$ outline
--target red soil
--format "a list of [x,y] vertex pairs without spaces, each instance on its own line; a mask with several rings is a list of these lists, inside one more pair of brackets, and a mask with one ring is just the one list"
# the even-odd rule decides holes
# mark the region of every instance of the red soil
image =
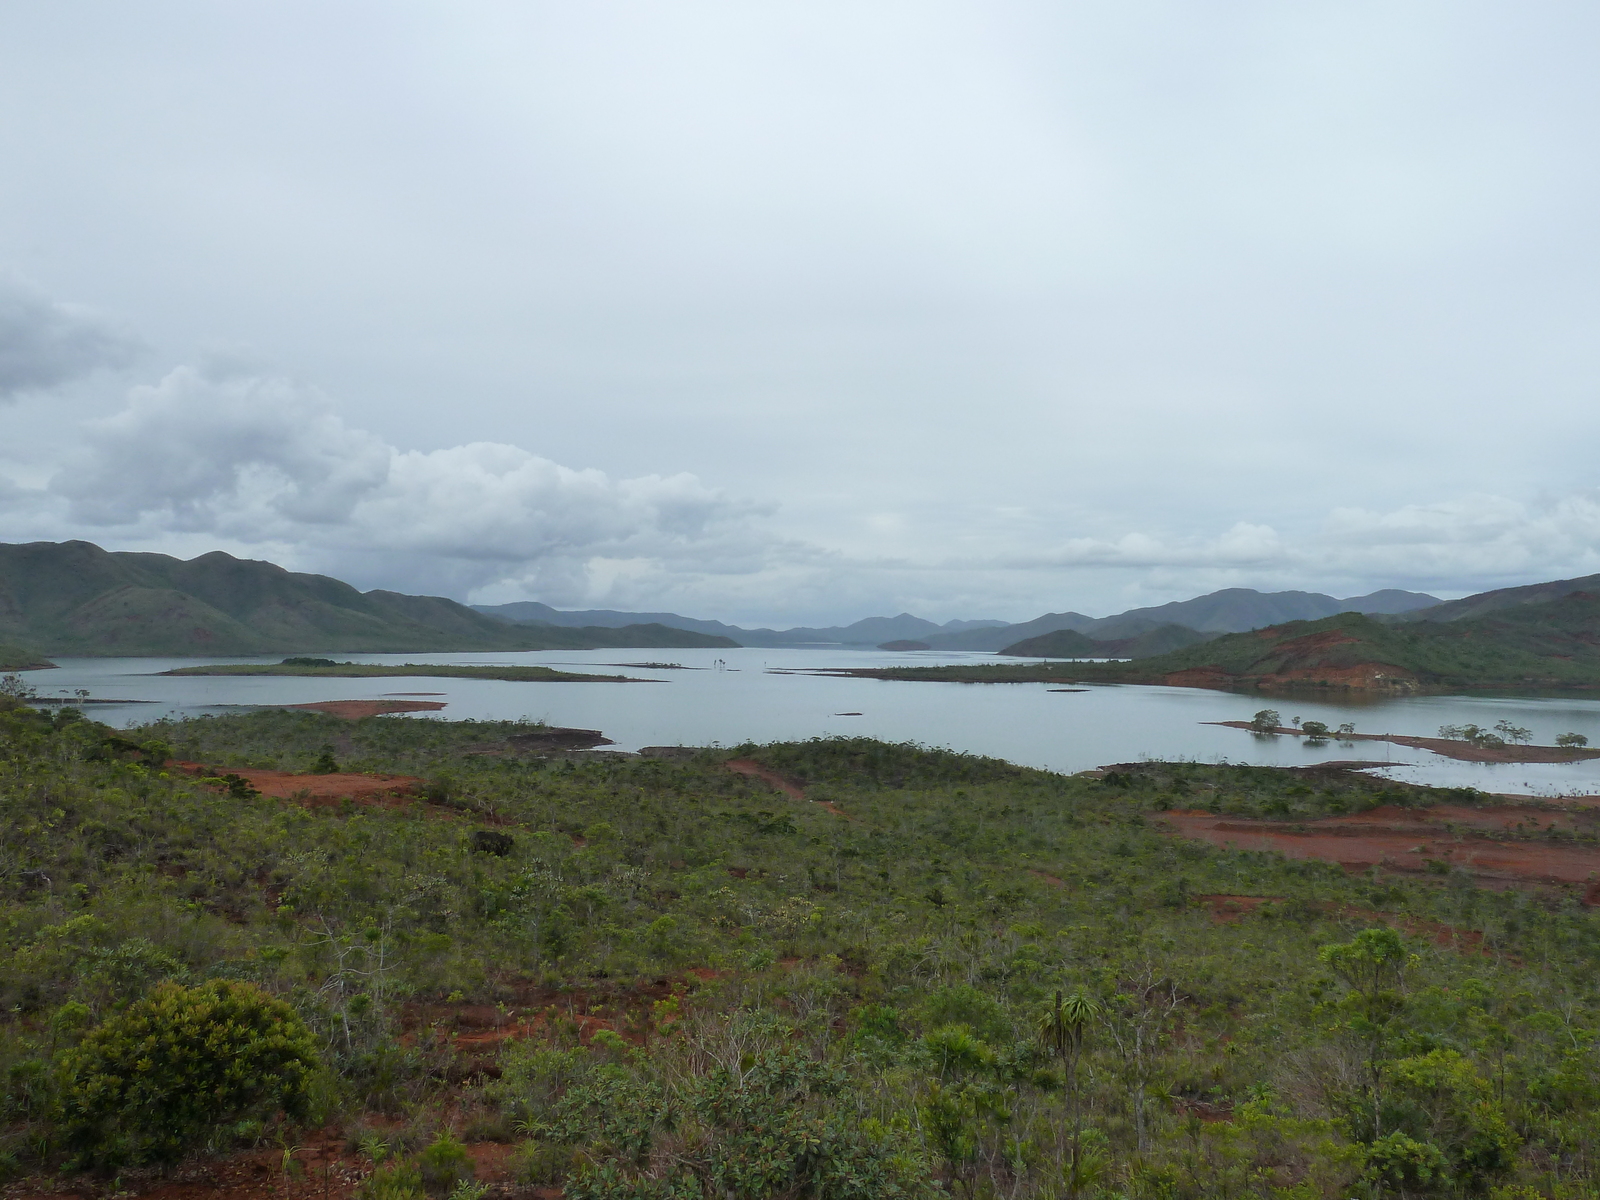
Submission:
[[1264,903],[1281,901],[1283,897],[1259,897],[1218,894],[1216,895],[1199,895],[1194,898],[1208,906],[1214,921],[1218,923],[1227,923],[1238,919],[1253,911]]
[[1271,851],[1293,858],[1336,862],[1352,873],[1374,868],[1411,874],[1459,867],[1487,886],[1581,885],[1600,896],[1589,884],[1600,874],[1600,844],[1547,840],[1550,832],[1592,832],[1595,826],[1588,812],[1555,812],[1527,807],[1472,808],[1445,806],[1422,810],[1382,807],[1362,814],[1299,822],[1279,822],[1220,816],[1196,811],[1165,813],[1161,819],[1176,834],[1240,850]]
[[736,759],[728,761],[725,765],[727,769],[743,775],[758,778],[794,800],[805,800],[805,795],[803,789],[777,772],[748,759]]
[[[748,759],[738,759],[725,762],[725,768],[740,774],[760,779],[792,799],[804,801],[806,797],[803,788],[778,772]],[[847,820],[859,819],[839,809],[833,801],[813,800],[813,804]]]
[[395,700],[340,700],[281,706],[292,709],[315,711],[350,720],[357,720],[378,715],[424,711],[437,711],[446,707],[446,703],[439,701]]
[[188,761],[171,764],[190,773],[205,776],[237,774],[265,796],[297,801],[312,807],[336,804],[344,798],[371,805],[400,808],[414,798],[424,782],[414,776],[342,773],[334,774],[297,774],[269,770],[217,768]]
[[[1323,911],[1339,917],[1391,925],[1412,935],[1427,937],[1439,945],[1478,951],[1483,939],[1481,933],[1460,929],[1440,922],[1346,905],[1327,902],[1317,906]],[[1229,923],[1240,919],[1267,903],[1282,903],[1285,898],[1276,896],[1198,895],[1195,899],[1208,906],[1216,923]]]

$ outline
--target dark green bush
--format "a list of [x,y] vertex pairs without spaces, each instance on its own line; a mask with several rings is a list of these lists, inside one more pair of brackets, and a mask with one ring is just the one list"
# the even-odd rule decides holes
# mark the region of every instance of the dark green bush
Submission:
[[466,1148],[448,1132],[444,1132],[418,1155],[417,1165],[423,1185],[430,1195],[446,1196],[462,1181],[472,1179],[475,1173],[474,1163]]
[[204,1141],[218,1126],[253,1116],[266,1117],[280,1110],[296,1120],[305,1118],[317,1058],[311,1035],[291,1008],[248,983],[216,980],[194,987],[163,983],[149,996],[90,1030],[79,1046],[63,1054],[63,1137],[83,1163],[102,1166],[172,1161]]

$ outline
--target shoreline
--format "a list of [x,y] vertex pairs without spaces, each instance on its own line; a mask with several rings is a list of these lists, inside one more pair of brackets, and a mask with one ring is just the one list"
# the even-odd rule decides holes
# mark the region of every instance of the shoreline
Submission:
[[[1543,746],[1508,744],[1501,746],[1478,746],[1462,740],[1394,734],[1357,733],[1341,734],[1331,732],[1323,741],[1378,741],[1424,750],[1460,761],[1486,763],[1543,764],[1570,763],[1600,758],[1600,748]],[[1264,736],[1308,736],[1302,729],[1280,726],[1270,731],[1257,730],[1248,721],[1203,721],[1201,724],[1238,729]]]

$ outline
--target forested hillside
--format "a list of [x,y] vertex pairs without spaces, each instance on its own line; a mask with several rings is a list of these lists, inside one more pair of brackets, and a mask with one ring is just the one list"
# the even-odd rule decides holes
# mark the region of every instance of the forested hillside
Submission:
[[[397,1200],[422,1196],[713,1197],[1311,1197],[1491,1195],[1501,1200],[1594,1195],[1600,1116],[1599,926],[1576,888],[1480,889],[1466,872],[1369,873],[1181,840],[1158,821],[1171,808],[1298,822],[1369,809],[1481,803],[1347,774],[1155,763],[1072,779],[967,756],[853,739],[611,759],[529,751],[537,727],[274,712],[160,724],[122,733],[13,706],[0,717],[0,1068],[6,1079],[0,1166],[38,1194],[106,1185],[129,1195],[157,1188],[159,1163],[220,1193]],[[1576,843],[1538,821],[1518,836]]]
[[87,542],[0,544],[0,640],[27,649],[23,655],[241,655],[316,651],[355,652],[459,651],[598,647],[733,646],[729,639],[656,626],[585,630],[510,625],[442,597],[414,596],[379,590],[364,593],[331,577],[291,572],[271,563],[237,559],[218,551],[189,560],[148,553],[110,553]]

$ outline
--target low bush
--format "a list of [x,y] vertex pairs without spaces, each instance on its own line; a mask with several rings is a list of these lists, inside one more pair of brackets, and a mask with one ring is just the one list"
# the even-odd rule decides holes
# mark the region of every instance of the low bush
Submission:
[[84,1164],[106,1167],[176,1160],[225,1124],[282,1111],[295,1120],[308,1116],[310,1086],[318,1065],[312,1037],[292,1008],[249,983],[215,980],[192,988],[165,982],[144,999],[90,1029],[79,1045],[63,1054],[63,1137]]

